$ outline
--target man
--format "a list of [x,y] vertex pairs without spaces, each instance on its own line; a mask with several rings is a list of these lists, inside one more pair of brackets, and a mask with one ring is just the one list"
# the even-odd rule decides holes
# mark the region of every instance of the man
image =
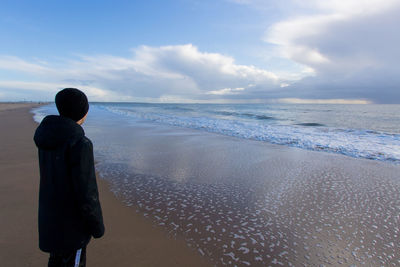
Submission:
[[91,237],[100,238],[104,233],[104,228],[101,208],[98,195],[93,156],[93,146],[90,140],[86,137],[81,124],[85,121],[89,108],[88,100],[85,94],[76,88],[66,88],[57,93],[55,100],[59,115],[50,115],[44,118],[36,130],[34,140],[38,148],[40,175],[39,202],[39,246],[41,250],[50,253],[48,267],[62,266],[64,267],[77,266],[81,267],[86,265],[86,247]]

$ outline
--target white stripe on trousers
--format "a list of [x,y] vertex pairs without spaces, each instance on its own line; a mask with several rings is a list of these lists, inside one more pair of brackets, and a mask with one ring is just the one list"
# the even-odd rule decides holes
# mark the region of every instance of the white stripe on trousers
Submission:
[[80,250],[77,250],[75,259],[75,263],[74,267],[79,267],[80,260],[81,254],[81,250],[83,249],[78,249]]

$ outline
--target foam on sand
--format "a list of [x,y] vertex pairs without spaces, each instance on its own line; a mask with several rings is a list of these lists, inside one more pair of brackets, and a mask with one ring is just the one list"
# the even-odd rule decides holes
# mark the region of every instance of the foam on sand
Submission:
[[[234,151],[240,151],[243,145],[226,138],[205,137],[203,141],[218,148],[209,152],[216,153],[211,159],[221,158],[220,165],[228,164],[226,157],[235,161],[241,167],[232,171],[228,180],[210,182],[209,178],[204,180],[200,178],[183,182],[172,177],[163,177],[141,173],[136,169],[123,164],[99,163],[98,168],[104,176],[111,180],[114,192],[122,197],[127,205],[135,206],[138,212],[152,219],[155,224],[165,227],[170,237],[184,237],[189,245],[197,249],[200,253],[219,265],[252,265],[263,266],[269,264],[292,266],[302,263],[308,265],[336,265],[340,264],[371,265],[382,265],[399,264],[400,257],[397,239],[399,234],[398,217],[400,210],[400,182],[398,176],[399,166],[314,152],[285,150],[262,146],[251,146],[255,156],[260,156],[260,151],[264,151],[264,157],[255,164],[252,156],[245,161],[238,154],[226,154],[222,147],[235,145],[240,147]],[[174,142],[175,153],[184,153],[184,147],[178,143],[188,145],[188,140],[181,137]],[[206,157],[194,143],[189,142],[197,157]],[[163,166],[162,160],[171,161],[158,156],[152,163]],[[205,170],[201,173],[206,176],[213,174],[216,170]],[[248,171],[254,167],[253,173]]]

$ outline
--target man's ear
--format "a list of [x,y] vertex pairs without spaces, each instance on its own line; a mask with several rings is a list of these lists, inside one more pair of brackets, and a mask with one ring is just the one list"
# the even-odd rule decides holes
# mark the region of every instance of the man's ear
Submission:
[[88,111],[83,118],[78,121],[77,120],[77,124],[82,125],[84,122],[88,114]]

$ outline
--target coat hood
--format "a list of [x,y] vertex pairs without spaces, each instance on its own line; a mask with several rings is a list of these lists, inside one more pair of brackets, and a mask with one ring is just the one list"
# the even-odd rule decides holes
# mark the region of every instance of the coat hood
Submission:
[[34,139],[36,146],[41,149],[51,150],[61,147],[66,143],[75,143],[81,139],[85,134],[83,129],[81,126],[71,119],[66,117],[55,115],[49,115],[44,118],[38,127],[35,132]]

